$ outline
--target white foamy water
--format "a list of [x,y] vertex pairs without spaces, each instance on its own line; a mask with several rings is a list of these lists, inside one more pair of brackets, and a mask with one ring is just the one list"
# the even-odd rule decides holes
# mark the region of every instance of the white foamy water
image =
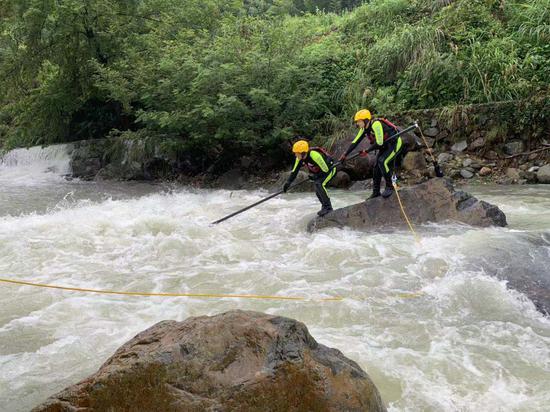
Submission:
[[[307,235],[305,225],[319,207],[313,194],[287,194],[213,227],[208,223],[263,197],[268,192],[168,190],[155,186],[68,182],[33,188],[12,187],[12,197],[0,197],[0,277],[78,287],[134,291],[261,294],[318,297],[343,296],[343,302],[303,302],[215,299],[120,297],[66,292],[0,283],[0,411],[26,411],[52,394],[96,371],[120,345],[150,325],[165,319],[183,320],[189,316],[210,315],[235,308],[257,310],[303,320],[319,342],[339,349],[369,372],[391,411],[546,411],[550,400],[550,323],[523,294],[511,289],[495,276],[522,271],[522,276],[547,276],[550,263],[550,187],[473,188],[476,195],[500,205],[508,216],[510,228],[477,229],[456,225],[433,225],[419,229],[423,240],[418,244],[408,231],[385,234],[333,229]],[[332,192],[336,207],[362,200],[362,193]],[[9,201],[15,197],[25,204],[20,213]]]
[[64,176],[71,173],[70,160],[69,153],[72,148],[71,144],[59,144],[42,148],[38,146],[13,150],[0,157],[0,184],[4,185],[33,186],[62,181]]

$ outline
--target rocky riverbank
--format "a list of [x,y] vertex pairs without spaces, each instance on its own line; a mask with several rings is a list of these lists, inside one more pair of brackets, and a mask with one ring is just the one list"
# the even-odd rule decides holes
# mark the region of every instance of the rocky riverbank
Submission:
[[207,410],[226,411],[362,411],[383,412],[387,411],[377,389],[367,374],[353,361],[347,358],[339,351],[317,343],[309,333],[305,325],[292,319],[255,312],[235,310],[211,317],[205,316],[190,318],[183,322],[163,321],[142,332],[124,345],[93,375],[55,395],[32,411],[41,412],[84,410],[93,411],[121,410],[160,411],[203,411]]
[[[153,156],[144,156],[140,143],[130,142],[121,145],[124,149],[116,155],[109,154],[112,143],[104,140],[78,142],[71,144],[71,156],[72,176],[86,180],[103,179],[130,180],[173,180],[199,187],[211,187],[231,189],[250,189],[260,187],[279,187],[288,174],[289,165],[284,169],[262,170],[255,174],[251,159],[242,159],[239,165],[220,175],[211,174],[207,172],[192,174],[184,173],[185,168],[178,156],[164,152],[159,148]],[[451,146],[448,151],[439,153],[432,151],[445,175],[460,183],[530,184],[535,183],[550,183],[550,148],[545,144],[529,152],[514,152],[522,149],[519,145],[503,146],[501,154],[493,150],[485,152],[477,146],[481,143],[461,141]],[[416,144],[406,156],[399,173],[401,181],[405,184],[417,184],[435,176],[431,150]],[[357,158],[344,164],[330,186],[363,190],[368,187],[368,179],[372,176],[373,154],[366,158]],[[333,148],[334,153],[339,153],[348,140],[341,140]]]

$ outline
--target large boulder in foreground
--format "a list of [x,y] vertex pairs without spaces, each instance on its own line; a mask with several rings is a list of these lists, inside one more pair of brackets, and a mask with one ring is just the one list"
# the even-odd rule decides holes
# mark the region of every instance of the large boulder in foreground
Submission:
[[[430,222],[456,221],[475,226],[506,226],[506,216],[498,207],[477,199],[465,192],[455,190],[450,180],[443,178],[434,178],[420,184],[400,189],[399,194],[408,217],[413,224],[422,224]],[[309,222],[308,227],[309,232],[328,227],[348,227],[359,229],[377,230],[391,228],[398,228],[406,226],[396,194],[387,199],[380,197],[336,210],[321,218],[317,217]]]
[[139,334],[120,348],[96,373],[78,384],[64,390],[37,407],[34,411],[195,411],[386,411],[378,391],[366,373],[354,362],[346,358],[340,351],[318,344],[309,333],[305,325],[289,318],[248,311],[231,311],[220,315],[189,318],[183,322],[163,321]]

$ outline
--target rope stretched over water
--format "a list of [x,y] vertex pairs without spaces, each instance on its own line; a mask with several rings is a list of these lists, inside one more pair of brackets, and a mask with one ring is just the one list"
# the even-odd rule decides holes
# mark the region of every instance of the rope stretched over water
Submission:
[[[343,301],[344,297],[333,297],[313,299],[301,296],[286,296],[231,294],[184,293],[164,293],[119,291],[82,288],[54,285],[29,282],[10,279],[0,278],[0,282],[5,283],[42,288],[46,288],[77,292],[103,294],[131,296],[154,297],[184,297],[205,299],[206,298],[233,298],[263,300],[307,301],[314,302],[332,302]],[[404,299],[416,298],[425,294],[422,291],[410,293],[400,293],[394,296]],[[364,300],[365,298],[353,296],[349,298]]]
[[0,278],[0,282],[28,286],[43,288],[47,288],[79,292],[103,294],[154,297],[179,297],[202,298],[235,298],[246,299],[269,300],[304,301],[342,301],[343,297],[333,297],[312,299],[301,296],[280,296],[264,295],[242,294],[220,294],[216,293],[212,294],[206,293],[165,293],[143,292],[118,291],[71,287],[37,283]]

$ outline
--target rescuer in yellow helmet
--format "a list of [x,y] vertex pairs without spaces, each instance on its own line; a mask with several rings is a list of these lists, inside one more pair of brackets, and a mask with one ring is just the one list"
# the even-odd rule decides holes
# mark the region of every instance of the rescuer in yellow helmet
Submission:
[[[354,115],[354,121],[359,130],[356,136],[346,151],[339,160],[343,163],[349,154],[358,146],[365,137],[367,137],[371,145],[361,153],[366,154],[374,150],[378,150],[376,162],[373,168],[373,192],[369,199],[377,197],[381,195],[385,198],[391,196],[394,190],[391,179],[392,174],[395,172],[396,165],[403,157],[405,153],[405,147],[400,135],[396,138],[391,137],[400,131],[395,125],[386,119],[382,118],[377,118],[373,119],[369,110],[365,109],[361,109]],[[381,179],[383,175],[386,183],[385,191],[381,194],[380,191]]]
[[310,178],[315,184],[315,192],[322,206],[321,210],[317,214],[322,217],[333,210],[330,198],[327,191],[326,186],[336,173],[336,168],[333,167],[334,161],[328,152],[324,149],[320,147],[310,147],[308,141],[301,139],[293,144],[292,150],[296,157],[292,171],[289,177],[283,186],[283,190],[286,192],[296,177],[302,165],[305,165],[310,173]]

